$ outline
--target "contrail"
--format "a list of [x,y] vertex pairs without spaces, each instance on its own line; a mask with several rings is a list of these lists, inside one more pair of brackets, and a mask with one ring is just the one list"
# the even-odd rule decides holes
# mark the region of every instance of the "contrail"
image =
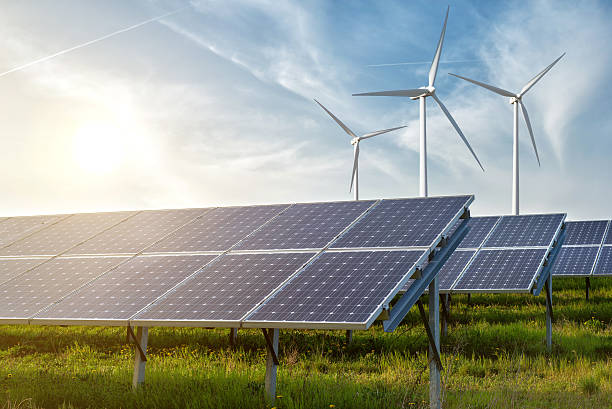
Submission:
[[[408,65],[412,65],[431,64],[431,61],[422,61],[418,62],[409,62],[395,63],[385,64],[367,65],[367,67],[382,67],[391,66]],[[464,60],[444,61],[440,61],[441,64],[450,63],[463,63],[482,62],[482,60],[475,59],[473,60]]]
[[7,71],[0,73],[0,77],[4,76],[31,66],[51,59],[87,46],[109,38],[114,36],[140,27],[149,23],[154,22],[179,12],[191,6],[186,6],[147,20],[111,33],[98,38],[69,48],[44,57],[13,68]]

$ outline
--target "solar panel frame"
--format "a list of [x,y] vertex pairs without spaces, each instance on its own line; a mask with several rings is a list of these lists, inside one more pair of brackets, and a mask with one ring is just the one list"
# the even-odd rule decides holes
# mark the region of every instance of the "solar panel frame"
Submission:
[[606,234],[609,222],[608,220],[584,220],[582,221],[568,221],[566,224],[566,238],[564,242],[564,246],[587,246],[591,245],[600,246],[605,239]]
[[[592,275],[596,265],[602,247],[598,245],[563,245],[551,269],[551,274],[555,277],[588,277]],[[579,255],[569,253],[587,252],[586,253],[594,251],[591,261],[582,261],[586,268],[584,271],[580,272],[577,270],[568,270],[569,268],[568,263]],[[591,257],[590,253],[579,257]],[[579,263],[573,262],[574,266]],[[563,269],[563,271],[559,271],[559,269]]]
[[[612,275],[612,245],[603,245],[600,249],[597,260],[594,266],[592,276],[595,277],[603,277]],[[606,270],[602,272],[603,268]]]

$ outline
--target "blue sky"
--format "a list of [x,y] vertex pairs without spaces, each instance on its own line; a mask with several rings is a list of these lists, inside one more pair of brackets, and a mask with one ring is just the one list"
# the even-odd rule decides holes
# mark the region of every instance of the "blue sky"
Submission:
[[[361,143],[360,188],[361,198],[409,197],[418,195],[418,103],[402,98],[355,98],[351,93],[380,90],[414,88],[426,85],[429,64],[369,67],[378,64],[431,61],[448,3],[435,1],[333,2],[143,0],[91,2],[72,0],[42,0],[5,3],[0,18],[0,72],[188,5],[177,14],[0,78],[1,121],[0,182],[4,194],[0,206],[1,215],[307,201],[348,200],[352,153],[349,137],[311,100],[316,97],[358,134],[407,124],[404,130],[370,139]],[[612,35],[612,9],[607,3],[592,1],[475,2],[452,1],[436,91],[456,119],[487,170],[483,174],[437,106],[428,100],[429,195],[474,193],[473,214],[507,214],[511,211],[512,107],[505,99],[445,74],[453,72],[516,91],[563,52],[568,54],[525,97],[543,166],[538,167],[524,123],[520,122],[521,213],[567,212],[570,219],[611,218],[612,131],[609,97],[612,55],[608,42]]]

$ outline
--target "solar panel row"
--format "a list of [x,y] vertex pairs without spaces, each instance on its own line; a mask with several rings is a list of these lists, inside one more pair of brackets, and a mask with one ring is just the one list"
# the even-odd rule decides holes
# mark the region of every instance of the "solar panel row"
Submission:
[[[5,265],[6,280],[0,282],[0,319],[7,321],[24,320],[34,323],[99,323],[105,325],[124,325],[129,321],[159,325],[235,326],[236,322],[260,327],[266,322],[275,327],[368,328],[383,307],[411,277],[443,235],[447,234],[472,201],[472,196],[442,198],[368,201],[172,211],[109,213],[99,215],[74,215],[31,236],[6,247],[20,252],[35,251],[44,254],[60,251],[72,253],[50,259],[29,257],[0,259],[0,279]],[[214,254],[196,253],[216,249]],[[77,255],[81,252],[94,253],[89,256]]]

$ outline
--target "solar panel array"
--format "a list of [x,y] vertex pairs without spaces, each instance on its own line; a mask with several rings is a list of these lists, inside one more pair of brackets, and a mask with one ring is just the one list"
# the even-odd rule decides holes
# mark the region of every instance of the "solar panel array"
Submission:
[[[440,198],[383,200],[215,208],[101,213],[43,217],[39,220],[13,223],[24,227],[18,232],[8,229],[0,253],[0,321],[45,324],[141,325],[154,326],[250,326],[366,329],[404,284],[410,282],[416,268],[424,263],[443,235],[447,235],[473,200],[472,195]],[[10,222],[11,218],[0,221],[0,225]]]
[[485,292],[489,293],[502,292],[530,292],[534,285],[560,232],[565,218],[565,214],[543,214],[537,215],[474,217],[465,221],[469,229],[456,250],[438,273],[440,291],[448,293],[457,292]]
[[584,277],[595,276],[612,275],[612,242],[611,221],[607,220],[595,220],[591,221],[571,221],[566,223],[567,227],[566,238],[557,259],[552,267],[552,275],[559,276]]

